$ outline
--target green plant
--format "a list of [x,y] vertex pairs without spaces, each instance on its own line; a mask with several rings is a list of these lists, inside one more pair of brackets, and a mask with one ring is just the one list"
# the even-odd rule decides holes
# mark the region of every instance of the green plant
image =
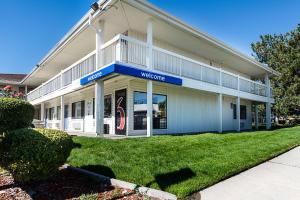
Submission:
[[34,107],[29,103],[23,100],[12,98],[0,98],[0,133],[7,132],[17,129],[22,128],[30,127],[31,124],[34,116]]
[[58,130],[44,129],[19,129],[10,132],[3,140],[0,151],[1,151],[0,165],[11,173],[16,181],[21,182],[26,182],[42,180],[47,178],[55,173],[62,164],[64,164],[70,153],[73,147],[73,142],[71,138],[67,133]]

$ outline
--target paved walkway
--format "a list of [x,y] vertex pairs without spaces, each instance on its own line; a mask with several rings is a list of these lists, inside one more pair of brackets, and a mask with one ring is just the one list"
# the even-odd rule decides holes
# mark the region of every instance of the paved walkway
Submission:
[[210,187],[200,192],[201,194],[201,200],[300,200],[300,147],[298,147],[282,155],[264,163],[235,176]]

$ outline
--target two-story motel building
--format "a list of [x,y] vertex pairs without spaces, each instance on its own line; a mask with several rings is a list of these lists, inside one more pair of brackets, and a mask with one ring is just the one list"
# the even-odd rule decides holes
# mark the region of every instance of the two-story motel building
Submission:
[[235,50],[218,40],[193,28],[181,21],[143,0],[105,0],[93,5],[93,7],[61,40],[40,62],[22,82],[26,85],[37,87],[27,95],[27,100],[35,105],[38,115],[48,128],[62,129],[72,133],[100,135],[104,134],[133,136],[140,135],[186,133],[210,131],[244,130],[252,128],[252,107],[256,107],[254,118],[258,127],[258,116],[257,105],[265,104],[266,127],[271,128],[271,104],[275,102],[272,97],[269,80],[270,76],[279,75],[276,71]]

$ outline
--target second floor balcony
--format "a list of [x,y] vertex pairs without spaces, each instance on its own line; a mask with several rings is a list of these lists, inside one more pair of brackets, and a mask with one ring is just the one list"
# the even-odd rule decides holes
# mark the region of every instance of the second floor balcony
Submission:
[[[190,58],[178,54],[156,46],[154,46],[150,49],[145,42],[123,35],[118,35],[101,46],[101,68],[115,62],[118,62],[127,64],[137,68],[146,69],[147,57],[148,50],[151,50],[153,71],[168,74],[182,78],[185,78],[239,92],[239,91],[262,97],[266,97],[268,93],[266,84],[254,81],[222,69],[211,66]],[[96,65],[96,51],[93,51],[58,74],[32,91],[27,96],[27,100],[32,101],[39,98],[67,87],[84,76],[89,74],[97,70]]]

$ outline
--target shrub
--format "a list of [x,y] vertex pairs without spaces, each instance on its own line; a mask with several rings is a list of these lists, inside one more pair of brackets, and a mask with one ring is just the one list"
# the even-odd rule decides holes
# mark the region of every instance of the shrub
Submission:
[[23,100],[11,98],[0,98],[0,133],[6,132],[17,129],[23,128],[30,127],[31,124],[34,116],[34,107],[29,103]]
[[1,151],[0,165],[11,173],[15,180],[19,182],[26,182],[42,180],[47,178],[55,173],[62,164],[64,164],[70,153],[73,147],[73,142],[71,137],[67,133],[58,130],[44,129],[17,129],[19,130],[12,131],[3,139],[0,151]]

